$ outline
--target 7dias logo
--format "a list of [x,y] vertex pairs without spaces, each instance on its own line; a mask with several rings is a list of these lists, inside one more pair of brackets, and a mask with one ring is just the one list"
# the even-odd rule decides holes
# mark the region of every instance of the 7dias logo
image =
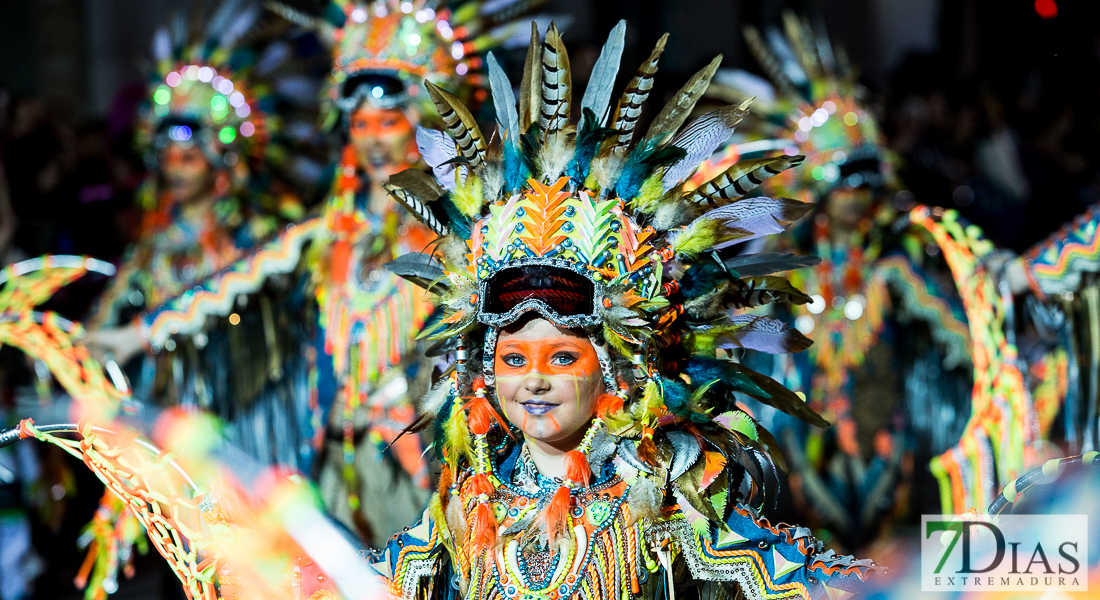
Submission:
[[1035,515],[967,516],[963,519],[941,516],[923,515],[922,520],[921,569],[922,591],[1088,591],[1088,528],[1087,515]]

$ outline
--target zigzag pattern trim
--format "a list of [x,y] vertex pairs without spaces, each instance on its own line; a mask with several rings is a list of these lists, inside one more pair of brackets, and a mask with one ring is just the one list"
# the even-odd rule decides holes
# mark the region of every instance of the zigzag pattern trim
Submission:
[[168,339],[176,335],[192,335],[201,331],[206,319],[211,316],[225,316],[230,313],[238,295],[254,293],[272,276],[293,271],[299,263],[303,246],[313,239],[321,229],[321,219],[315,218],[290,228],[276,239],[265,244],[263,248],[236,262],[225,270],[206,281],[200,290],[191,290],[151,311],[142,318],[141,333],[154,351],[159,351]]
[[1094,206],[1071,223],[1025,253],[1032,286],[1040,297],[1045,297],[1073,291],[1079,288],[1083,272],[1100,272],[1100,239],[1097,235],[1097,231],[1100,226],[1100,206]]

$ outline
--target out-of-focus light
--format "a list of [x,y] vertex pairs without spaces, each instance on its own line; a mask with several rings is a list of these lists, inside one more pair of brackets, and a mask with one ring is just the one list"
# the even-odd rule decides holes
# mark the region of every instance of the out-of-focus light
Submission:
[[213,68],[205,66],[198,69],[198,80],[207,83],[211,82],[215,76],[215,72]]
[[460,41],[455,41],[452,45],[451,53],[453,58],[457,60],[462,58],[465,54],[463,45]]
[[251,137],[255,132],[255,126],[250,122],[246,122],[240,125],[240,132],[242,136],[247,137]]
[[192,131],[190,127],[183,125],[171,127],[168,132],[169,138],[175,141],[182,142],[189,141],[192,136]]
[[400,6],[401,11],[406,14],[410,14],[413,9],[413,3],[405,1]]
[[366,10],[361,7],[356,7],[351,13],[351,18],[354,22],[358,23],[362,23],[366,21],[368,15]]
[[1055,0],[1035,0],[1034,7],[1037,14],[1044,19],[1052,19],[1058,16],[1058,7]]
[[835,112],[837,108],[835,102],[831,101],[832,100],[828,100],[823,103],[822,107],[831,115]]
[[250,106],[246,103],[236,107],[235,114],[240,118],[247,118],[250,114],[251,110]]
[[382,2],[380,2],[375,4],[375,13],[376,17],[381,18],[387,16],[388,12],[386,5]]
[[243,94],[238,91],[234,91],[229,97],[229,104],[235,108],[242,106],[245,102],[245,98]]
[[823,108],[819,108],[814,112],[810,118],[812,124],[816,127],[823,125],[827,120],[829,115],[828,111]]
[[855,126],[859,121],[858,115],[854,112],[849,112],[844,115],[843,120],[846,125],[851,126]]
[[789,145],[784,150],[784,154],[787,156],[795,156],[799,154],[799,148],[794,145]]
[[798,128],[802,131],[808,131],[814,126],[813,123],[809,117],[802,117],[798,122]]
[[221,93],[225,95],[229,95],[233,93],[234,89],[234,85],[233,82],[227,79],[222,79],[217,85],[216,89]]
[[807,310],[813,314],[820,314],[826,309],[826,302],[823,296],[814,294],[811,298],[811,302],[806,305]]
[[798,130],[794,136],[797,143],[803,143],[807,141],[809,137],[808,131]]
[[241,319],[240,315],[236,313],[232,313],[229,317],[229,321],[231,325],[236,325],[240,323]]
[[413,33],[408,36],[407,40],[410,45],[415,46],[419,45],[421,41],[421,37],[418,33]]
[[219,140],[224,144],[230,144],[236,139],[237,133],[235,129],[229,126],[226,126],[221,129],[219,133]]
[[468,69],[467,64],[461,63],[456,66],[455,70],[458,75],[464,75],[468,73]]
[[171,91],[167,88],[161,87],[156,90],[154,94],[154,102],[159,105],[164,105],[169,103],[171,99]]
[[832,157],[832,161],[836,163],[844,163],[847,159],[847,155],[843,150],[839,150],[834,153]]
[[844,307],[844,314],[847,319],[854,321],[860,318],[864,312],[864,304],[860,301],[863,297],[857,296],[847,302]]
[[198,79],[198,73],[200,68],[195,65],[188,65],[183,71],[183,77],[188,80],[194,81]]
[[216,112],[220,112],[227,111],[227,102],[225,96],[215,95],[210,101],[211,108]]
[[815,328],[816,323],[813,317],[808,315],[801,315],[795,319],[795,328],[803,334],[806,335],[810,335]]
[[372,88],[371,93],[372,97],[379,99],[383,97],[384,93],[383,87],[376,86]]
[[177,87],[181,83],[182,79],[180,73],[173,71],[166,76],[166,83],[171,87]]

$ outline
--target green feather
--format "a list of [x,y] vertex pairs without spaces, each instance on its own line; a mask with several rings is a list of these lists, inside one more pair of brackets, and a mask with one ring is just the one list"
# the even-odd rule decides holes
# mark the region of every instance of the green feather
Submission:
[[719,221],[700,217],[688,225],[672,239],[671,243],[676,253],[685,258],[691,259],[714,248],[718,244],[736,239],[748,233],[740,229],[730,227]]
[[463,215],[472,218],[476,218],[480,216],[484,200],[481,179],[471,174],[462,182],[456,182],[456,186],[451,198],[455,205]]
[[660,202],[666,195],[664,191],[663,181],[664,169],[659,169],[647,178],[643,183],[636,198],[630,202],[637,212],[649,214],[656,212]]

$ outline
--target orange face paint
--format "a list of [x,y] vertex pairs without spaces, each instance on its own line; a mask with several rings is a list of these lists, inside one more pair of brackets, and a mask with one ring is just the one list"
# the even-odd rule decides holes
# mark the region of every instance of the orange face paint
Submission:
[[574,338],[560,337],[548,339],[528,340],[517,339],[506,341],[498,345],[494,368],[498,378],[524,376],[534,373],[546,376],[567,376],[583,378],[600,372],[601,368],[595,351],[590,343],[582,343]]

